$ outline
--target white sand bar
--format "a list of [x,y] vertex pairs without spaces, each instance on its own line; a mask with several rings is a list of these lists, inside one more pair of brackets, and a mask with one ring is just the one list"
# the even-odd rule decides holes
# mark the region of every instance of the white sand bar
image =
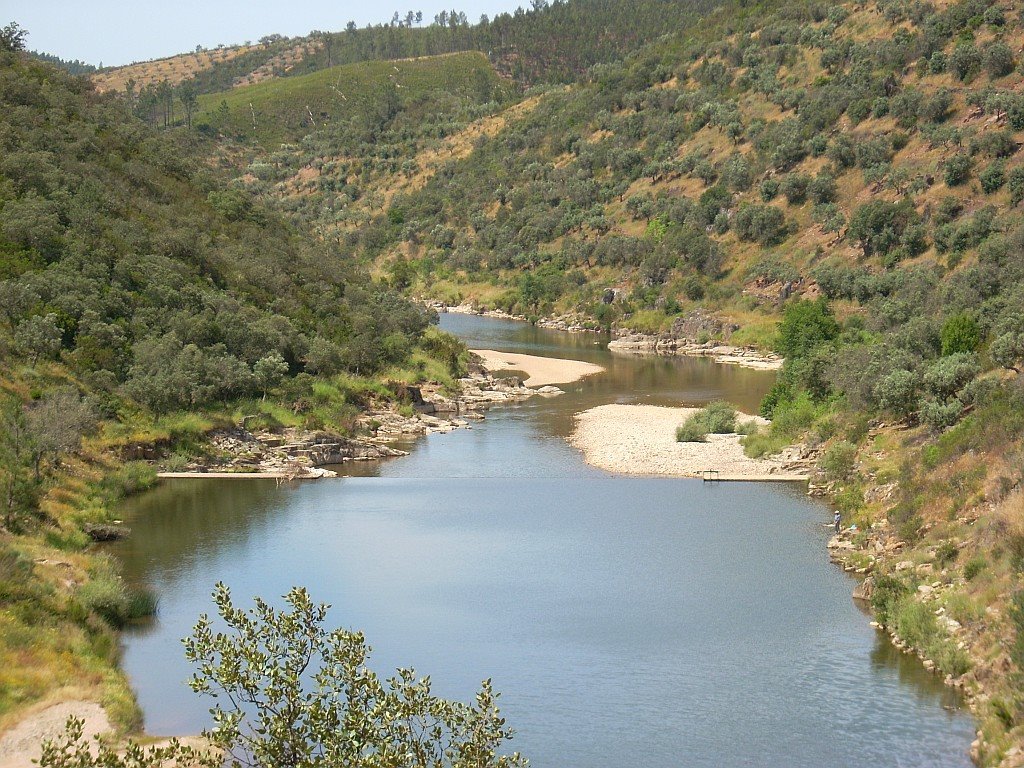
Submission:
[[520,371],[528,375],[523,383],[528,386],[535,387],[557,384],[573,383],[587,376],[602,372],[605,368],[595,364],[581,361],[552,358],[490,350],[479,350],[475,349],[470,351],[480,357],[484,368],[491,372],[511,370]]
[[[744,455],[739,435],[707,435],[707,442],[676,442],[675,429],[699,409],[626,404],[610,404],[593,408],[577,415],[575,429],[568,442],[581,450],[587,463],[605,470],[624,474],[687,477],[701,477],[705,471],[717,472],[716,480],[806,480],[805,475],[785,471],[780,461],[768,459],[752,459]],[[737,419],[740,423],[755,419],[761,424],[768,423],[758,417],[738,414]]]

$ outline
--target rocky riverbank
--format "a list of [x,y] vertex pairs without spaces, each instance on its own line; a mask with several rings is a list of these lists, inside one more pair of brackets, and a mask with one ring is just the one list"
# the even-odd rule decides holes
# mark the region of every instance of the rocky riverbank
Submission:
[[409,453],[392,445],[403,439],[472,427],[471,422],[484,420],[483,411],[494,405],[520,402],[535,396],[557,396],[563,391],[549,382],[567,383],[602,370],[599,366],[567,360],[512,355],[513,361],[501,361],[501,353],[488,353],[496,356],[492,362],[496,369],[515,369],[528,375],[535,386],[528,386],[515,376],[494,376],[479,356],[472,357],[469,374],[459,380],[459,392],[451,396],[432,384],[405,387],[404,394],[411,408],[381,408],[368,410],[357,418],[356,435],[347,436],[328,430],[310,430],[291,428],[272,430],[247,428],[248,417],[235,427],[215,430],[207,434],[208,446],[204,456],[182,464],[164,465],[160,476],[166,478],[216,476],[260,477],[292,480],[336,477],[338,473],[325,467],[355,461],[371,461],[403,456]]
[[479,307],[473,304],[447,305],[441,302],[428,302],[428,306],[440,313],[447,313],[473,315],[522,322],[531,322],[538,327],[575,333],[600,333],[604,331],[597,322],[581,316],[547,317],[534,320],[522,315],[512,314],[499,309],[488,309]]
[[[978,590],[978,576],[957,561],[960,550],[971,550],[970,538],[995,524],[1008,526],[1004,508],[1024,509],[1024,498],[1018,490],[999,505],[986,502],[958,509],[944,522],[945,536],[939,540],[908,542],[886,516],[878,516],[866,527],[849,526],[830,538],[827,546],[830,560],[859,580],[852,596],[870,605],[873,615],[870,624],[902,652],[917,657],[921,664],[963,695],[967,707],[979,718],[979,727],[969,752],[975,764],[1014,768],[1024,767],[1024,753],[1015,737],[1009,737],[1001,713],[1015,691],[1014,682],[1007,688],[1007,676],[1012,674],[1011,651],[1014,637],[1006,615],[1012,611],[998,592],[1005,589],[995,574],[989,574],[990,586]],[[885,507],[894,507],[899,497],[896,482],[869,487],[864,498]],[[832,496],[842,488],[830,483],[820,486],[826,495]],[[982,570],[995,569],[994,564],[978,565]],[[993,711],[1000,725],[993,728]]]
[[752,347],[738,347],[710,341],[704,343],[684,338],[675,338],[670,335],[651,335],[626,332],[609,341],[608,348],[612,352],[634,354],[678,355],[700,357],[711,357],[716,363],[731,364],[759,370],[781,370],[785,359],[771,352],[765,352]]

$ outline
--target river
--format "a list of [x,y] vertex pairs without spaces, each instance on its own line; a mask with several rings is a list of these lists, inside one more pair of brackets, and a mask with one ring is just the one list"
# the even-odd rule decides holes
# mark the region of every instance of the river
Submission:
[[896,652],[849,597],[854,581],[829,563],[826,552],[828,510],[796,486],[617,477],[589,467],[565,441],[575,412],[602,403],[698,404],[721,398],[753,410],[774,376],[703,360],[612,356],[595,335],[560,333],[478,316],[444,315],[441,325],[474,346],[593,361],[608,371],[567,387],[565,395],[492,410],[475,428],[417,440],[407,458],[341,467],[350,477],[277,487],[273,481],[215,480],[173,481],[129,501],[123,513],[134,534],[111,548],[124,561],[127,578],[153,587],[160,599],[157,619],[125,634],[123,663],[137,692],[149,733],[188,734],[206,726],[209,703],[190,693],[181,642],[200,612],[209,611],[212,584],[224,580],[238,599],[280,596],[294,585],[307,585],[316,599],[331,603],[333,623],[365,631],[379,672],[407,665],[431,676],[439,694],[469,701],[482,678],[492,677],[503,713],[518,735],[511,744],[539,768],[596,768],[706,766],[915,766],[966,768],[974,724],[953,693],[914,659]]

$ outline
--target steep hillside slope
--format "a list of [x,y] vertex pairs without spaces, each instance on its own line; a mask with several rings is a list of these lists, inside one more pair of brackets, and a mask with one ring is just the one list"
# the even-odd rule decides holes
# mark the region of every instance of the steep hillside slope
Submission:
[[429,101],[439,97],[452,100],[471,99],[485,104],[502,92],[502,84],[483,54],[470,52],[402,61],[371,61],[334,67],[306,75],[280,79],[200,96],[196,122],[244,141],[252,141],[271,147],[285,141],[296,142],[307,134],[340,122],[360,121],[372,126],[386,124],[398,114],[404,104]]

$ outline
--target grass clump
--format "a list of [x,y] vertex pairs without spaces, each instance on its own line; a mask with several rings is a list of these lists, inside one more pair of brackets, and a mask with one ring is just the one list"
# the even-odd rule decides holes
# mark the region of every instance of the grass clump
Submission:
[[76,591],[76,599],[83,608],[102,617],[111,626],[119,628],[133,622],[155,614],[158,600],[150,590],[128,585],[108,566],[98,568],[91,578]]
[[727,403],[719,401],[710,404],[688,418],[676,431],[676,438],[678,442],[703,442],[708,434],[726,434],[733,433],[736,429],[736,411]]

